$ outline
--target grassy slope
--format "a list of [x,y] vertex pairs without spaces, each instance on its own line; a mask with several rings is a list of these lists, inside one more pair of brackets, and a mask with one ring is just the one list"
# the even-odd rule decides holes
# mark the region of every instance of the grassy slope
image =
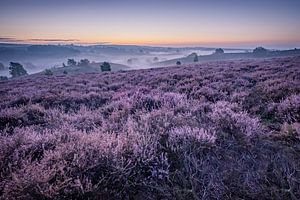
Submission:
[[[62,75],[64,71],[71,75],[89,73],[97,73],[101,72],[101,70],[100,65],[103,63],[93,63],[88,66],[81,66],[71,67],[71,66],[56,68],[52,68],[51,71],[52,71],[54,75]],[[114,63],[110,63],[112,71],[128,70],[129,68],[128,66]],[[42,71],[41,73],[43,73]]]
[[[300,51],[298,48],[297,50],[293,50],[275,51],[271,51],[267,53],[264,55],[256,55],[252,53],[229,53],[217,54],[198,56],[198,58],[199,62],[218,61],[234,60],[241,59],[251,59],[272,58],[288,56],[298,56],[300,55]],[[157,63],[157,65],[162,66],[175,65],[177,61],[179,61],[183,64],[189,64],[194,62],[194,58],[192,57],[182,57],[184,58],[173,59]]]

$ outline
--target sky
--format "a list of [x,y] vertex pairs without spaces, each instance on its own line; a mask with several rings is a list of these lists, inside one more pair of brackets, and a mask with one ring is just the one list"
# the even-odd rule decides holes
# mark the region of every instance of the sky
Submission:
[[192,46],[237,47],[253,47],[258,46],[291,48],[300,46],[300,0],[170,0],[42,0],[0,0],[0,42],[29,43],[63,43],[86,44],[128,44],[162,46]]

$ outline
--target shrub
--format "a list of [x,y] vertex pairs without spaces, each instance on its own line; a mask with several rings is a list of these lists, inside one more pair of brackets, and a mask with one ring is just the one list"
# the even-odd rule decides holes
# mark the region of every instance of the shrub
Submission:
[[76,66],[77,63],[76,62],[74,59],[68,59],[67,64],[69,66]]
[[268,50],[262,47],[258,47],[254,49],[253,52],[255,55],[263,55],[267,53],[268,51]]
[[261,135],[262,133],[260,122],[257,118],[251,118],[246,112],[240,111],[237,105],[222,101],[220,101],[214,104],[212,109],[211,118],[217,131],[217,136],[221,138],[221,139],[225,139],[229,137],[232,137],[237,140],[247,140]]
[[89,66],[90,62],[88,59],[82,59],[78,62],[78,66],[85,66],[83,67]]
[[44,72],[45,75],[48,76],[52,76],[53,74],[53,73],[50,69],[46,69]]
[[224,52],[225,51],[221,48],[217,48],[217,50],[216,48],[214,54],[223,54]]
[[281,118],[283,121],[291,123],[300,121],[300,95],[292,95],[281,101],[278,105],[278,114]]
[[0,81],[4,81],[9,79],[8,78],[7,76],[0,76]]
[[111,71],[111,67],[109,63],[107,62],[103,62],[100,67],[102,72]]

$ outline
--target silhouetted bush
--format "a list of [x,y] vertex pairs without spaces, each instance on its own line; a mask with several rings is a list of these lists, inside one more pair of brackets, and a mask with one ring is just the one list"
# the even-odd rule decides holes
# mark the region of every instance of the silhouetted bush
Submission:
[[28,75],[27,72],[22,65],[18,63],[10,62],[9,72],[10,74],[13,78],[22,76],[27,75]]
[[188,58],[190,58],[194,61],[192,62],[198,62],[198,57],[197,53],[193,53],[189,55],[188,54]]
[[4,81],[9,79],[8,78],[7,76],[0,76],[0,81]]
[[267,54],[268,50],[262,47],[258,47],[254,49],[253,52],[255,55],[263,55]]
[[89,66],[90,62],[88,59],[82,59],[78,62],[78,66]]
[[100,67],[102,72],[111,71],[111,67],[109,63],[107,62],[103,62]]
[[76,62],[74,59],[68,59],[67,64],[69,66],[76,66],[77,63]]
[[215,54],[223,54],[224,52],[225,51],[221,48],[217,48],[216,50],[215,48]]
[[53,72],[49,69],[45,69],[44,74],[47,76],[52,76],[53,74]]

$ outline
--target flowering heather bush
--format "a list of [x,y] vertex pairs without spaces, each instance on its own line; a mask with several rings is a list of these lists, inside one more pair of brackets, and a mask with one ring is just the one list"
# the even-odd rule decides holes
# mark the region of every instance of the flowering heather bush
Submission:
[[300,199],[300,98],[300,56],[274,59],[215,62],[165,68],[93,74],[50,76],[28,76],[21,79],[0,82],[0,199]]

